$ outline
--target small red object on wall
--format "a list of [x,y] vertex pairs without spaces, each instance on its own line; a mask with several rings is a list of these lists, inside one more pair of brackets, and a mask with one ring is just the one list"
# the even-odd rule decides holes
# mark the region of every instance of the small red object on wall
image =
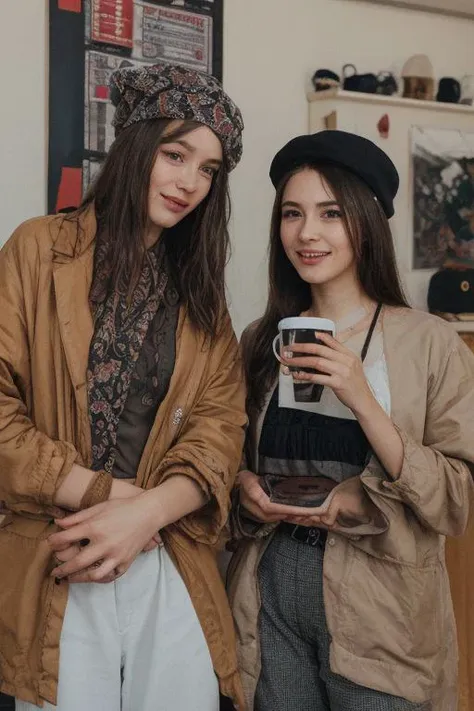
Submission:
[[56,212],[60,212],[63,208],[74,207],[78,206],[81,202],[82,194],[82,169],[80,168],[63,167],[61,171],[61,177],[56,205]]
[[58,6],[59,10],[63,10],[77,13],[81,13],[82,9],[82,0],[58,0]]
[[377,125],[380,137],[385,138],[389,138],[390,124],[390,120],[388,114],[384,114],[380,119]]

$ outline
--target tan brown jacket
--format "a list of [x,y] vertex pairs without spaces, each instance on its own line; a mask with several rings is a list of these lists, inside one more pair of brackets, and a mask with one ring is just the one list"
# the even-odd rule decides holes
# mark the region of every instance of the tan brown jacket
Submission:
[[[93,327],[87,299],[91,282],[96,224],[92,209],[84,216],[79,236],[72,223],[58,217],[38,218],[21,226],[0,253],[0,498],[10,511],[0,527],[0,690],[34,704],[56,701],[60,634],[68,591],[67,584],[56,585],[49,574],[53,566],[47,538],[55,529],[51,517],[65,513],[53,506],[54,494],[74,462],[89,465],[91,448],[85,377]],[[177,357],[169,391],[158,412],[137,473],[137,484],[149,489],[175,473],[185,473],[197,480],[209,495],[210,503],[203,509],[164,531],[165,543],[183,576],[205,634],[222,691],[244,707],[237,669],[233,623],[212,547],[228,517],[229,493],[240,460],[245,422],[244,395],[237,346],[230,322],[209,350],[181,310],[177,332]],[[79,249],[73,257],[77,236]]]
[[[471,472],[474,459],[474,357],[448,323],[425,313],[404,309],[385,308],[383,312],[383,337],[390,385],[393,421],[399,429],[405,448],[403,469],[397,481],[390,481],[374,457],[361,476],[365,489],[381,515],[376,525],[348,529],[342,534],[329,533],[324,560],[324,594],[328,627],[332,638],[330,661],[332,670],[358,684],[419,702],[430,701],[430,711],[456,711],[456,649],[455,628],[444,556],[444,536],[461,534],[466,526],[473,486]],[[241,541],[228,569],[228,590],[237,628],[239,661],[246,699],[251,711],[260,668],[260,657],[257,624],[259,597],[256,574],[258,565],[272,534]],[[250,418],[249,468],[254,468],[265,409]]]

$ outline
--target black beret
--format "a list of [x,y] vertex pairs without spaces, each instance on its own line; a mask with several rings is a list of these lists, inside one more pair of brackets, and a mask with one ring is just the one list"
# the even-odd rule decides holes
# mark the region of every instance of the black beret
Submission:
[[399,188],[399,175],[390,158],[373,142],[358,135],[338,130],[325,130],[314,134],[296,137],[286,144],[275,156],[270,167],[270,177],[275,189],[287,173],[301,166],[332,163],[346,169],[356,175],[369,186],[381,204],[388,219],[394,215],[393,201]]

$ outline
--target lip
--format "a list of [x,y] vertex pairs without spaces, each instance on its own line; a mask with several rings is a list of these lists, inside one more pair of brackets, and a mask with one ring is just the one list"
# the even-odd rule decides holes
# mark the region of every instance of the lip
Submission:
[[182,212],[188,208],[189,205],[190,204],[178,198],[162,194],[162,197],[168,209],[173,212],[178,213]]
[[322,263],[331,253],[330,251],[318,250],[302,250],[297,252],[298,257],[302,264],[309,266],[317,265]]

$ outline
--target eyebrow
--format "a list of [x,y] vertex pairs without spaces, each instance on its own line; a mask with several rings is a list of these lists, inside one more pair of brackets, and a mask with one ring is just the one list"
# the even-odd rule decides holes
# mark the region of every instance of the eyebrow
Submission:
[[[189,143],[183,139],[174,139],[176,140],[165,141],[165,143],[171,144],[175,143],[180,145],[190,152],[190,153],[194,153],[197,149]],[[218,167],[222,164],[222,160],[213,158],[212,158],[204,162],[207,164],[211,164]]]
[[[316,202],[316,207],[322,208],[331,206],[338,205],[338,202],[335,200],[330,200],[328,201]],[[300,204],[296,202],[292,201],[286,201],[282,204],[281,208],[288,207],[295,207],[299,208]]]

